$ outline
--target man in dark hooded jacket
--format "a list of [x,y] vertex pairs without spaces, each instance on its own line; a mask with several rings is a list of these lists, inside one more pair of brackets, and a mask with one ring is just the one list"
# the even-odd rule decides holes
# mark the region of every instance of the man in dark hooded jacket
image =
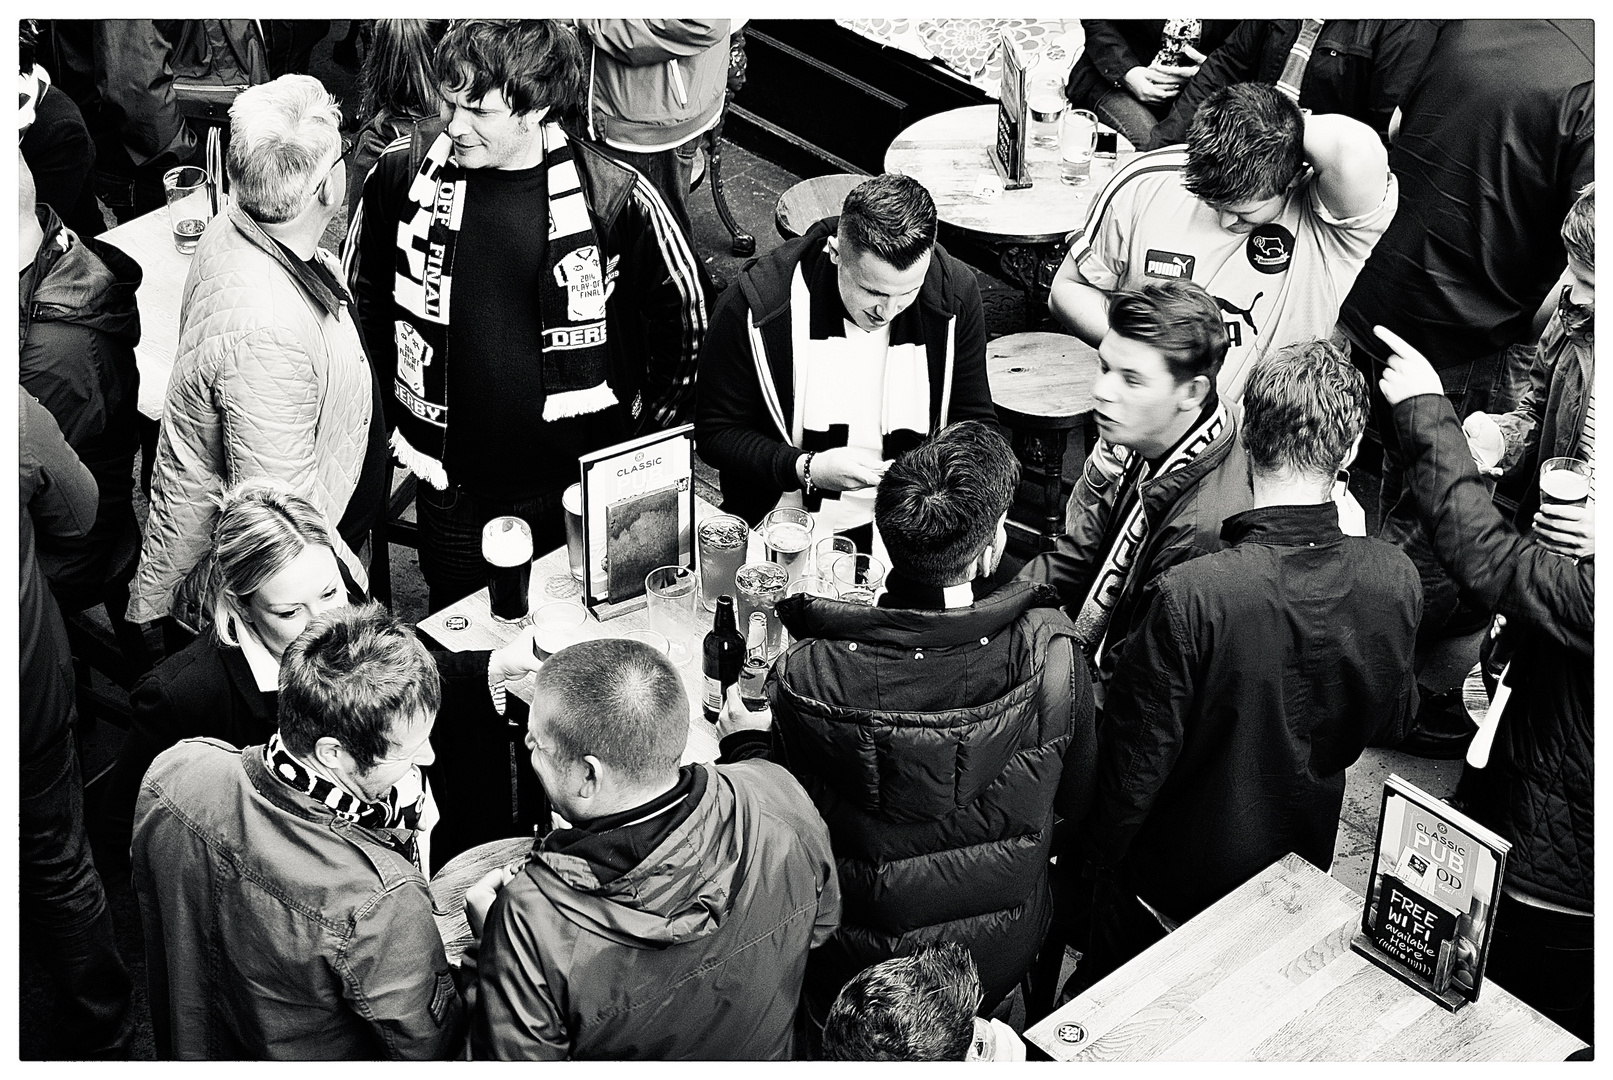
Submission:
[[797,642],[776,663],[767,688],[777,728],[771,742],[753,729],[767,724],[724,716],[723,760],[768,751],[801,781],[828,822],[847,910],[838,936],[812,957],[806,995],[819,1025],[842,985],[864,968],[942,939],[963,943],[975,957],[988,1014],[1030,968],[1053,917],[1048,870],[1055,810],[1073,821],[1084,815],[1092,798],[1095,751],[1093,691],[1089,669],[1052,586],[1018,581],[986,593],[1005,546],[1004,520],[1017,482],[1018,464],[1005,438],[977,421],[948,427],[892,464],[879,487],[875,520],[893,561],[884,596],[873,608],[803,595],[782,600],[778,614]]
[[135,294],[142,277],[139,265],[117,248],[73,234],[47,204],[37,203],[33,177],[19,154],[19,382],[52,413],[69,444],[94,477],[100,494],[95,524],[86,536],[52,538],[40,545],[40,560],[54,592],[67,610],[78,610],[100,601],[105,584],[130,567],[138,553],[140,536],[133,505],[133,462],[139,447],[137,403],[139,376],[133,351],[141,333]]
[[[839,923],[840,896],[827,833],[807,796],[782,768],[764,761],[679,766],[689,734],[689,706],[681,678],[664,656],[640,642],[600,638],[559,651],[538,672],[526,741],[534,769],[556,811],[555,827],[536,842],[524,866],[494,871],[467,895],[467,917],[480,939],[466,956],[463,974],[472,1006],[471,1048],[478,1059],[786,1060],[793,1055],[795,1018],[808,952],[823,943]],[[489,908],[475,897],[497,889]]]

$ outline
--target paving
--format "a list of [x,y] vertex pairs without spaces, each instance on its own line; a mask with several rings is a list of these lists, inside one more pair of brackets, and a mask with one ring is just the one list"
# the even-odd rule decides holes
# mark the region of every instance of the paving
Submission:
[[[1460,774],[1460,762],[1433,761],[1390,750],[1368,750],[1347,775],[1347,788],[1332,875],[1362,893],[1371,858],[1383,780],[1393,772],[1441,798],[1450,795]],[[801,178],[740,147],[725,143],[723,177],[729,208],[742,227],[756,237],[758,249],[765,252],[781,240],[774,226],[774,208],[779,197]],[[135,983],[136,1057],[151,1058],[153,1053],[138,913],[126,874],[110,869],[118,860],[97,844],[97,864],[106,867],[107,891],[117,926],[119,947]],[[23,1059],[36,1059],[50,1052],[53,1009],[47,973],[31,952],[27,935],[22,936],[19,998],[19,1051]],[[709,269],[721,280],[732,281],[747,261],[729,251],[729,236],[715,210],[709,177],[689,198],[696,246]],[[1020,290],[989,273],[979,271],[988,338],[1027,330]],[[426,595],[414,549],[394,545],[391,552],[395,612],[414,622],[426,615]],[[343,22],[335,21],[330,35],[316,48],[311,69],[343,103],[349,116],[357,105],[354,73],[331,63],[330,48],[346,29]],[[1437,689],[1456,684],[1474,661],[1477,637],[1453,644],[1435,658],[1422,677]],[[104,725],[89,725],[85,740],[86,774],[92,775],[115,755],[122,734]],[[1375,521],[1376,481],[1366,470],[1357,470],[1351,486],[1370,516]],[[345,214],[327,231],[326,246],[336,252],[345,233]],[[707,498],[717,498],[714,471],[702,467],[699,485]],[[1017,1005],[1011,1015],[1015,1024],[1024,1022]],[[1034,329],[1058,329],[1045,319]]]

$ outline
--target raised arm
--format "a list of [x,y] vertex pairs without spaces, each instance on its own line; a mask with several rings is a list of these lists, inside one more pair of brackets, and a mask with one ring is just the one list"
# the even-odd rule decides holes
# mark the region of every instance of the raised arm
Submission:
[[1305,119],[1304,154],[1314,169],[1320,198],[1327,210],[1337,219],[1351,219],[1370,212],[1382,203],[1389,180],[1388,154],[1376,132],[1365,124],[1341,114],[1309,115]]

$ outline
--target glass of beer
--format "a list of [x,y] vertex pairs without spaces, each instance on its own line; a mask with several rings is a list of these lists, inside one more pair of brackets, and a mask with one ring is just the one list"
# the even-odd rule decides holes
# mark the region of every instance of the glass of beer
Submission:
[[794,581],[807,572],[812,542],[813,519],[807,511],[797,508],[784,507],[773,510],[764,517],[759,529],[768,560],[785,568],[789,581]]
[[735,574],[736,613],[738,625],[749,626],[751,612],[762,612],[768,621],[764,647],[767,659],[771,660],[782,652],[784,647],[784,629],[776,613],[776,604],[784,597],[789,584],[788,573],[784,567],[772,562],[745,563]]
[[878,591],[882,585],[886,570],[882,562],[874,556],[862,553],[841,556],[834,562],[831,569],[833,578],[842,601],[869,606],[873,606]]
[[493,517],[482,530],[482,551],[487,570],[489,604],[493,618],[506,622],[521,622],[528,614],[533,545],[530,527],[521,518],[510,516]]
[[210,181],[205,170],[195,166],[182,166],[168,170],[162,177],[173,238],[177,251],[188,256],[194,252],[200,236],[213,214],[213,201]]
[[1063,184],[1079,186],[1087,184],[1091,178],[1091,169],[1098,132],[1098,122],[1095,114],[1088,110],[1070,109],[1065,112],[1061,121],[1059,142],[1060,152],[1060,179]]
[[1576,458],[1566,457],[1557,457],[1546,460],[1541,466],[1539,482],[1541,503],[1552,504],[1584,506],[1588,498],[1591,486],[1591,467],[1589,463]]
[[561,499],[565,525],[568,562],[568,572],[551,574],[544,582],[544,592],[549,598],[564,599],[578,596],[582,591],[584,583],[584,555],[582,533],[581,484],[573,484],[564,491]]
[[542,605],[533,613],[532,622],[534,629],[534,651],[539,660],[546,660],[555,653],[583,639],[582,629],[587,617],[587,612],[581,605],[569,602],[555,602]]
[[733,515],[720,514],[704,519],[697,528],[697,541],[702,604],[707,611],[715,611],[718,595],[734,593],[734,574],[745,561],[749,536],[749,526],[743,519]]
[[670,565],[655,568],[646,576],[645,585],[650,628],[664,635],[669,644],[666,654],[675,665],[682,666],[692,658],[690,643],[696,631],[694,620],[695,573],[687,567]]

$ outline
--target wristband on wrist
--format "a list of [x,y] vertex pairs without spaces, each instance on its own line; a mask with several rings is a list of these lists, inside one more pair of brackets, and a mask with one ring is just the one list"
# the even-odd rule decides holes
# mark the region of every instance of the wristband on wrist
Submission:
[[803,492],[808,495],[812,494],[814,488],[811,477],[811,465],[816,452],[808,452],[804,458],[803,467]]

